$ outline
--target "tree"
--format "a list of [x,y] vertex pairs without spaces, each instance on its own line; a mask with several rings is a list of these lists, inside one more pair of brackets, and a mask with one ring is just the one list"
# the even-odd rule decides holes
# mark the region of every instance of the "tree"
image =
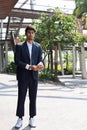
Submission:
[[[50,54],[53,54],[51,53],[54,48],[55,50],[55,55],[56,53],[54,62],[55,64],[55,74],[57,71],[58,56],[57,52],[58,54],[57,49],[58,51],[58,44],[60,44],[60,47],[59,48],[62,48],[72,46],[73,40],[73,33],[75,32],[77,25],[77,23],[75,17],[72,15],[66,15],[62,13],[61,12],[57,7],[53,12],[51,16],[48,16],[44,14],[41,14],[39,23],[36,25],[37,31],[36,40],[40,42],[42,45],[44,52],[46,52]],[[53,61],[51,58],[51,64],[53,63],[52,60]]]
[[[87,0],[76,0],[76,7],[74,11],[74,16],[75,14],[78,19],[79,32],[80,32],[82,36],[83,34],[83,27],[84,27],[83,23],[85,20],[85,18],[83,22],[82,20],[82,17],[84,13],[86,16],[87,10]],[[83,78],[87,78],[86,69],[85,61],[85,57],[84,44],[84,40],[81,47],[81,56],[82,68],[81,66],[82,70],[82,76]],[[84,22],[84,24],[85,24],[85,23]],[[83,37],[84,39],[84,36]]]
[[78,18],[81,18],[84,13],[87,13],[87,0],[75,0],[76,4],[76,7],[74,11],[74,15]]
[[73,76],[75,79],[75,71],[76,59],[75,61],[76,57],[75,55],[76,47],[78,47],[78,50],[81,56],[81,66],[82,74],[82,78],[84,78],[85,80],[86,76],[86,72],[85,59],[85,55],[84,46],[84,42],[87,42],[87,35],[84,34],[84,35],[80,33],[76,33],[73,38],[73,44],[74,42],[73,47]]

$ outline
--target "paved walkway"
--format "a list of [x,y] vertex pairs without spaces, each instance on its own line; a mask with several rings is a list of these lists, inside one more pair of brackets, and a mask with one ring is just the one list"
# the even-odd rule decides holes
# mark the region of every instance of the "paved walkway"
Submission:
[[[46,83],[39,82],[38,90],[37,107],[37,127],[34,129],[37,130],[87,130],[87,80],[83,80],[79,77],[76,77],[76,79],[73,79],[72,76],[59,76],[60,80],[65,83],[65,86],[58,85],[54,84]],[[17,118],[15,115],[17,99],[17,82],[15,76],[16,75],[12,75],[0,74],[0,130],[16,130],[14,127],[14,126],[16,122]],[[25,113],[24,122],[22,128],[19,130],[31,130],[28,126],[28,101],[29,103],[28,96],[27,96],[25,104]]]

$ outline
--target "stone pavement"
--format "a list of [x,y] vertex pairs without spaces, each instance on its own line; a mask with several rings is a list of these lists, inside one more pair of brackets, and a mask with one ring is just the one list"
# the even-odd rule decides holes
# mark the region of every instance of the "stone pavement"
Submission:
[[[74,79],[73,80],[72,76],[59,76],[59,79],[66,84],[64,86],[57,84],[43,82],[39,82],[38,90],[37,105],[37,115],[36,119],[37,127],[31,129],[40,130],[87,130],[87,80],[82,80],[81,77],[77,77]],[[17,83],[15,75],[0,74],[0,130],[16,130],[14,127],[14,126],[16,122],[17,118],[15,115],[17,100]],[[28,96],[27,96],[25,104],[25,113],[24,122],[22,128],[19,130],[31,130],[28,125],[28,102],[29,104]]]

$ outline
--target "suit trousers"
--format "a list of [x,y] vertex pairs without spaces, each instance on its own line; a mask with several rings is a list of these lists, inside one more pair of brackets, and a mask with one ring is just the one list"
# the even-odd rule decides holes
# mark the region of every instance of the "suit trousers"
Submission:
[[29,71],[28,75],[28,79],[20,80],[18,80],[18,97],[17,108],[16,115],[20,117],[23,117],[24,115],[24,107],[27,91],[28,88],[29,92],[29,116],[32,117],[36,115],[36,101],[37,91],[38,81],[33,78],[33,76],[32,71]]

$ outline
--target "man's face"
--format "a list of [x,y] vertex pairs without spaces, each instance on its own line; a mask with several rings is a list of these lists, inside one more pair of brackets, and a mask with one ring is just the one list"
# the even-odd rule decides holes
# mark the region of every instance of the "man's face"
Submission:
[[33,40],[35,36],[35,34],[34,30],[28,30],[26,34],[27,40]]

